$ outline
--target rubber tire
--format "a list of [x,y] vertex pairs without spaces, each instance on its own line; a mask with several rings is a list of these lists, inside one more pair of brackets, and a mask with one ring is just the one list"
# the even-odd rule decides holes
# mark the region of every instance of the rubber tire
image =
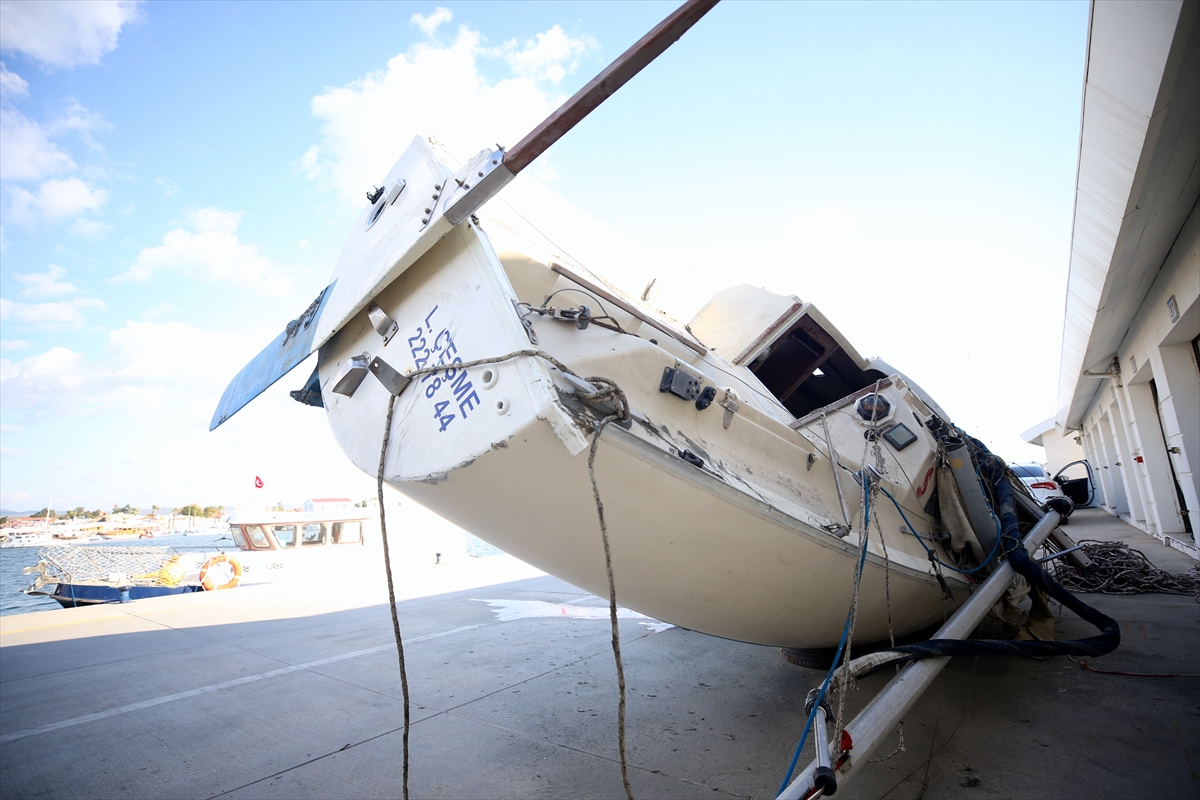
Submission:
[[832,666],[834,656],[836,652],[836,648],[824,648],[812,649],[783,647],[780,651],[783,658],[789,663],[796,666],[826,671]]

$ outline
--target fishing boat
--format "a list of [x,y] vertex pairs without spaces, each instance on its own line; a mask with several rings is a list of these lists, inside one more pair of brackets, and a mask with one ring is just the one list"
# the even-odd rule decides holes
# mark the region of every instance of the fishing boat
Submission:
[[89,546],[84,547],[55,545],[41,549],[38,563],[23,570],[25,574],[35,576],[31,585],[22,591],[28,595],[49,597],[65,608],[112,603],[122,603],[149,598],[237,587],[241,571],[236,561],[226,554],[212,552],[186,551],[166,547],[122,546],[117,547]]
[[[324,290],[230,383],[213,417],[212,430],[313,353],[318,365],[294,399],[323,408],[336,440],[352,462],[433,511],[498,548],[586,590],[606,596],[608,587],[597,512],[602,501],[617,596],[623,606],[683,627],[746,642],[813,650],[837,645],[865,537],[869,536],[857,606],[857,641],[869,642],[920,631],[942,621],[995,559],[997,525],[959,433],[944,410],[912,379],[879,358],[864,358],[812,302],[743,284],[722,290],[691,319],[680,323],[651,305],[649,289],[623,287],[606,277],[622,265],[572,256],[590,251],[586,223],[552,224],[565,211],[502,195],[503,187],[573,124],[685,31],[705,4],[686,4],[513,147],[484,150],[462,165],[450,164],[418,135],[368,197]],[[595,436],[594,491],[588,457]]]
[[376,549],[367,545],[377,528],[372,523],[373,514],[368,508],[355,507],[344,509],[308,511],[276,511],[260,509],[240,509],[229,516],[229,532],[237,550],[236,556],[244,571],[243,583],[277,582],[286,579],[323,581],[334,575],[348,578],[354,575],[364,560],[378,554]]

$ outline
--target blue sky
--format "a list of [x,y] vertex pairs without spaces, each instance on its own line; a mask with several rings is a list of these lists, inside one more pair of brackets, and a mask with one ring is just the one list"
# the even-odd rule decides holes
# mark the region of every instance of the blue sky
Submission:
[[[271,502],[334,493],[367,496],[374,484],[342,458],[320,413],[286,398],[309,373],[305,366],[213,434],[206,429],[219,395],[231,376],[323,288],[369,184],[383,175],[414,134],[432,134],[461,157],[496,142],[510,144],[675,7],[673,3],[6,3],[0,5],[4,73],[0,149],[0,341],[0,506],[11,509],[110,505],[236,504],[261,474]],[[630,241],[661,274],[663,306],[685,320],[716,290],[745,281],[814,301],[865,355],[880,355],[925,386],[958,422],[1010,459],[1037,459],[1017,434],[1053,414],[1069,246],[1088,11],[1087,3],[725,3],[534,164],[534,176]]]

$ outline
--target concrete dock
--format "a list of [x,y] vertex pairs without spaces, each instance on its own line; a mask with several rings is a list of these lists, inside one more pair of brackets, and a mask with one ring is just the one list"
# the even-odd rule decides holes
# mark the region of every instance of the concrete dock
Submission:
[[[7,798],[353,798],[401,796],[402,702],[391,624],[381,581],[320,592],[261,587],[0,618],[0,794]],[[411,788],[413,798],[623,797],[616,741],[616,686],[605,602],[549,576],[537,576],[505,556],[487,565],[405,572],[398,577],[407,597],[399,604],[413,704]],[[837,795],[848,798],[1195,798],[1200,796],[1200,677],[1144,678],[1089,673],[1063,657],[1042,661],[982,657],[954,659],[904,721],[906,750],[885,761],[861,767]],[[803,697],[824,674],[786,664],[776,649],[729,642],[632,615],[620,621],[628,690],[628,745],[634,793],[644,798],[774,797],[804,722]],[[1084,599],[1120,621],[1124,639],[1119,651],[1093,662],[1101,670],[1200,674],[1200,605],[1194,597],[1088,595]],[[1124,540],[1171,572],[1183,572],[1196,562],[1100,511],[1081,510],[1067,530],[1076,539]],[[891,675],[870,675],[847,700],[847,715],[855,714]],[[1057,627],[1062,638],[1093,635],[1087,625],[1065,611]]]

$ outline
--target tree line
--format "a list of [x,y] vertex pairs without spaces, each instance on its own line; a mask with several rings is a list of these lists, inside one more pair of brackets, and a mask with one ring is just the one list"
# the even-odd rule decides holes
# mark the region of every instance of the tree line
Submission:
[[[29,517],[59,519],[99,519],[107,513],[141,515],[142,511],[134,506],[128,504],[121,506],[114,505],[111,512],[105,512],[99,509],[89,511],[82,506],[61,512],[53,508],[43,508],[28,515]],[[220,517],[226,509],[223,505],[202,507],[197,504],[190,504],[180,507],[173,508],[171,512],[173,516],[184,516],[214,518]],[[151,514],[157,517],[162,509],[160,505],[152,505]],[[5,516],[0,518],[0,524],[7,522],[11,517]]]

